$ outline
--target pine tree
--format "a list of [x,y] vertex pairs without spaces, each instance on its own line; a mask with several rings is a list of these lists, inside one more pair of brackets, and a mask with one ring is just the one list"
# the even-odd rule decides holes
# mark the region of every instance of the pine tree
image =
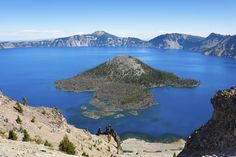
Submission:
[[97,136],[101,135],[102,133],[101,128],[99,128],[97,132]]
[[18,138],[16,133],[12,130],[10,130],[9,133],[8,139],[13,140],[17,140],[17,138]]
[[14,107],[19,113],[23,113],[23,110],[19,102],[16,102],[16,107]]
[[22,100],[23,100],[23,104],[24,106],[28,106],[28,103],[26,97],[23,97]]
[[174,152],[173,157],[176,157],[176,153],[175,154]]
[[68,154],[74,155],[76,153],[75,149],[76,149],[75,145],[71,142],[70,142],[68,137],[66,134],[63,139],[60,143],[59,148],[59,150],[64,152]]
[[22,121],[19,116],[18,116],[16,120],[17,124],[22,124]]
[[30,135],[28,134],[27,130],[24,129],[23,134],[24,134],[23,141],[27,142],[30,141],[31,141]]

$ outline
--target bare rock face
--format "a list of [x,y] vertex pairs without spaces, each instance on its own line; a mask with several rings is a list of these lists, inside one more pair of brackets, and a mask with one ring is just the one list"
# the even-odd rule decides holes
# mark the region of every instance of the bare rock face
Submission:
[[150,40],[149,42],[151,43],[151,47],[159,48],[164,49],[188,49],[193,47],[194,46],[198,45],[199,42],[204,39],[204,38],[196,36],[189,35],[176,33],[172,33],[170,34],[166,34],[158,36],[155,38]]
[[184,149],[180,154],[179,157],[185,157],[216,156],[236,156],[236,99],[236,87],[227,90],[219,91],[215,94],[211,100],[214,108],[214,112],[212,117],[205,125],[198,129],[194,131],[194,133],[188,139]]

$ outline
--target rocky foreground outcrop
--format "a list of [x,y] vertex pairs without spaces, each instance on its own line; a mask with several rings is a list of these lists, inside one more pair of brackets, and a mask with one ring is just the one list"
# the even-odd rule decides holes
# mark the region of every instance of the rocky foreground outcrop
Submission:
[[[0,157],[31,156],[56,156],[58,157],[66,155],[58,151],[60,142],[66,134],[69,139],[76,147],[76,156],[103,157],[109,157],[113,154],[116,154],[118,150],[117,142],[113,138],[106,135],[101,135],[99,136],[93,135],[87,131],[80,129],[68,124],[61,114],[59,110],[50,108],[42,107],[33,107],[20,104],[13,100],[0,94]],[[16,133],[17,137],[16,141],[9,140],[9,133],[10,129]],[[31,139],[27,142],[23,142],[24,131],[25,129],[28,133]],[[45,144],[46,140],[49,143]],[[49,147],[47,146],[52,145]]]
[[215,95],[211,100],[214,108],[214,112],[212,117],[205,125],[198,129],[194,131],[194,132],[188,139],[184,149],[179,155],[179,157],[190,157],[213,156],[219,156],[217,157],[226,156],[236,156],[236,87],[222,91],[218,91]]
[[27,142],[15,141],[4,139],[0,136],[0,157],[77,157],[73,155],[69,155],[59,151],[51,149],[50,147],[47,147],[41,144],[41,145],[34,143]]
[[152,143],[137,139],[128,139],[122,142],[123,154],[119,154],[114,156],[115,157],[172,157],[177,155],[183,149],[185,142],[185,141],[181,139],[177,141],[170,143],[160,143],[156,142]]

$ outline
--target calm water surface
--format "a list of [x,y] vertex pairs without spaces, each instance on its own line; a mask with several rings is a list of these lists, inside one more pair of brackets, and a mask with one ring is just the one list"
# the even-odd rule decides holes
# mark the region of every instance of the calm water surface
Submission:
[[[22,96],[26,96],[30,104],[37,106],[43,106],[56,107],[60,109],[70,123],[80,128],[84,128],[88,129],[92,132],[96,132],[98,127],[105,127],[108,123],[112,124],[119,134],[123,136],[136,134],[148,136],[155,138],[167,135],[176,135],[186,137],[196,128],[200,126],[210,118],[213,110],[209,100],[217,90],[227,88],[236,85],[236,60],[224,58],[204,56],[197,53],[191,53],[187,51],[167,51],[155,49],[137,48],[64,48],[28,48],[26,49],[12,49],[0,50],[0,87],[4,92],[5,95],[21,101]],[[84,71],[118,55],[131,55],[146,63],[154,68],[173,72],[183,77],[196,79],[201,81],[201,85],[195,89],[175,88],[161,88],[151,89],[156,101],[161,104],[141,111],[138,117],[128,116],[119,119],[107,118],[96,120],[89,119],[82,116],[80,108],[81,105],[88,105],[93,93],[74,93],[61,91],[55,88],[54,81],[67,78]]]

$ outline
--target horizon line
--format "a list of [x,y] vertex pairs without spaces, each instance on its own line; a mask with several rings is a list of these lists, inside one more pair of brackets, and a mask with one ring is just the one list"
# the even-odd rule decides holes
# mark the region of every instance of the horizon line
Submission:
[[34,41],[49,40],[53,40],[58,39],[71,37],[81,35],[79,36],[86,35],[91,35],[96,33],[97,32],[103,32],[112,35],[122,38],[135,38],[139,39],[143,41],[149,41],[155,38],[163,35],[172,34],[178,34],[194,36],[199,37],[205,38],[209,36],[209,35],[214,33],[214,34],[226,36],[232,36],[236,35],[236,34],[228,34],[218,33],[212,32],[205,36],[201,35],[197,35],[189,33],[185,33],[181,32],[181,33],[176,32],[172,32],[160,33],[156,35],[153,34],[154,37],[150,37],[149,39],[145,39],[141,37],[133,36],[131,35],[130,37],[127,33],[127,36],[123,35],[123,37],[121,34],[117,33],[118,35],[102,30],[96,30],[98,31],[93,31],[93,33],[85,33],[81,32],[77,33],[73,33],[72,35],[58,35],[58,37],[54,37],[50,38],[51,37],[46,38],[30,39],[25,39],[13,40],[15,39],[9,40],[1,40],[0,38],[0,43],[7,42],[21,42]]

